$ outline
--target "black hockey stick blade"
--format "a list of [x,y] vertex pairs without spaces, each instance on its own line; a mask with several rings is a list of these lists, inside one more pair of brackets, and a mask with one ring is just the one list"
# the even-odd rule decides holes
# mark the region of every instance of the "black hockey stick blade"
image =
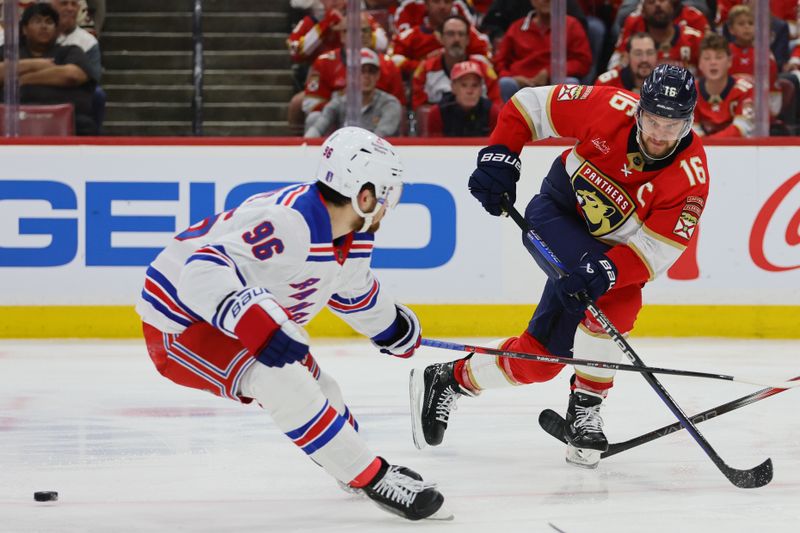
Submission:
[[[773,476],[773,463],[769,458],[761,464],[751,469],[745,470],[735,469],[720,461],[718,465],[730,482],[739,488],[759,488],[769,483]],[[550,409],[544,409],[539,416],[539,424],[546,432],[563,443],[567,443],[565,436],[566,421],[560,414]],[[630,441],[609,445],[609,449],[601,454],[601,458],[606,458],[636,446],[637,444],[629,445]],[[699,415],[692,422],[697,423],[711,418],[700,418]],[[663,432],[654,438],[668,434]]]
[[726,465],[720,465],[727,478],[736,486],[740,488],[758,488],[767,485],[773,479],[773,465],[771,459],[767,458],[762,464],[747,470],[736,469]]

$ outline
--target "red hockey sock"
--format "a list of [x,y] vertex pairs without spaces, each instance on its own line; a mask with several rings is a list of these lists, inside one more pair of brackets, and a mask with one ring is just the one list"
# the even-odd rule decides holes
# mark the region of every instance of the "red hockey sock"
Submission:
[[377,474],[382,466],[382,460],[377,456],[366,469],[365,469],[349,483],[350,486],[356,488],[363,488],[371,482]]
[[576,373],[573,381],[571,385],[571,390],[579,389],[584,390],[598,394],[605,398],[608,394],[610,388],[613,387],[613,380],[601,382],[592,380],[585,376]]
[[470,380],[469,373],[466,368],[466,364],[469,359],[468,357],[457,361],[454,366],[454,375],[455,379],[461,387],[466,389],[474,393],[478,393],[480,389]]
[[[517,383],[531,383],[548,381],[554,377],[560,372],[564,365],[501,357],[503,367]],[[500,348],[504,350],[515,351],[526,353],[552,355],[549,351],[534,337],[526,330],[518,337],[509,338]]]

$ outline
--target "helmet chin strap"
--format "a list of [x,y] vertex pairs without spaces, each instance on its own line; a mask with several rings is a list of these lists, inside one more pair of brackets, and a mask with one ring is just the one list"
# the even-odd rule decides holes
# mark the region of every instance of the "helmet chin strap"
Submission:
[[375,216],[381,208],[382,204],[381,202],[376,202],[375,208],[372,212],[368,213],[364,213],[361,209],[358,204],[358,197],[356,196],[351,198],[351,203],[353,208],[358,215],[364,219],[363,225],[357,232],[365,232],[372,224]]

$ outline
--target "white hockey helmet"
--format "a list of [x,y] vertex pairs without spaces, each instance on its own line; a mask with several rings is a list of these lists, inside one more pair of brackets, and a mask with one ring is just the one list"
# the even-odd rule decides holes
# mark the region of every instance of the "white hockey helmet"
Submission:
[[[403,169],[400,159],[393,146],[387,141],[365,129],[357,127],[345,127],[337,130],[324,141],[316,179],[340,194],[351,199],[354,210],[365,219],[364,229],[370,226],[373,218],[384,204],[387,209],[394,208],[399,202],[403,187],[402,177]],[[363,213],[358,204],[357,195],[365,184],[373,184],[378,202],[371,213]]]

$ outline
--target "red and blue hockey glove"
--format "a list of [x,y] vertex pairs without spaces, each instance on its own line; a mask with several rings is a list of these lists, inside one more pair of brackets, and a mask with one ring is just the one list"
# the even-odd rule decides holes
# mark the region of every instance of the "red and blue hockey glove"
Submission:
[[559,299],[566,310],[574,314],[582,314],[587,306],[579,300],[577,295],[585,291],[593,302],[613,287],[617,278],[617,271],[615,265],[604,255],[595,255],[587,252],[582,256],[578,266],[567,275],[555,281],[555,286]]
[[302,360],[309,351],[307,336],[303,328],[292,320],[290,315],[265,288],[249,287],[226,297],[220,305],[214,325],[230,335],[235,336],[256,359],[267,366],[280,367]]
[[412,356],[421,343],[421,326],[415,314],[408,307],[396,303],[397,313],[395,320],[386,330],[371,338],[374,345],[379,349],[381,353],[388,354],[402,358],[407,358]]
[[511,204],[513,205],[516,197],[516,183],[520,178],[521,163],[518,155],[503,145],[492,145],[480,150],[477,160],[477,167],[470,176],[468,184],[471,193],[491,215],[498,216],[502,213],[502,200],[504,195],[508,195]]

